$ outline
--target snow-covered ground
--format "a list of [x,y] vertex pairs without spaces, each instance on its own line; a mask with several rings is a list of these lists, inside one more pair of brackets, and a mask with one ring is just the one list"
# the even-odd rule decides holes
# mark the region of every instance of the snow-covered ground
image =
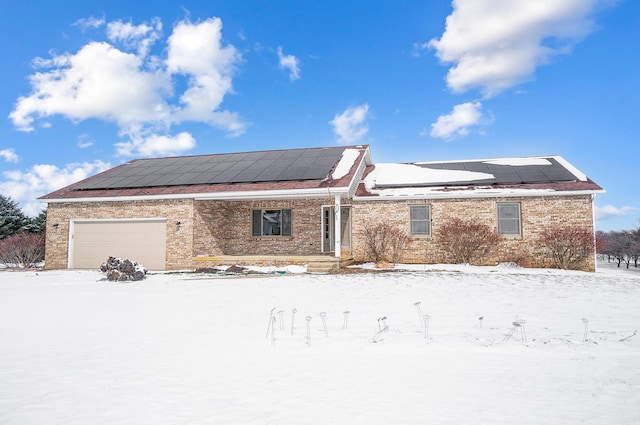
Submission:
[[[0,272],[0,424],[244,424],[591,424],[640,424],[640,335],[633,336],[640,327],[640,274],[603,266],[597,274],[502,267],[414,266],[404,271],[334,275],[287,274],[240,278],[179,274],[153,274],[139,283],[106,282],[98,271]],[[427,336],[415,302],[428,318]],[[325,312],[327,338],[320,313]],[[307,342],[306,316],[311,317]],[[291,335],[292,312],[295,307],[294,329]],[[517,315],[523,326],[513,327]],[[272,308],[274,336],[270,330]],[[386,323],[388,330],[376,335]]]

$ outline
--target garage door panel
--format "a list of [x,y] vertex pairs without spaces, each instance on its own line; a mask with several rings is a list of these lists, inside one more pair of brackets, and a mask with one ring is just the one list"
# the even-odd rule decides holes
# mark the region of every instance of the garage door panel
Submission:
[[153,221],[138,220],[134,221],[79,221],[74,223],[74,232],[72,238],[72,268],[95,269],[110,256],[128,258],[137,262],[152,270],[164,270],[166,257],[166,221]]

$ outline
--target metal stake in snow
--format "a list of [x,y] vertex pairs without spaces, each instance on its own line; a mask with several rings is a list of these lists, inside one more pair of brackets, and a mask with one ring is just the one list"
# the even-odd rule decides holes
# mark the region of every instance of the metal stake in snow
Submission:
[[588,328],[589,320],[586,318],[582,318],[582,322],[584,323],[584,327],[583,342],[589,341],[588,340],[588,335],[589,331]]
[[297,311],[297,309],[295,308],[292,309],[291,327],[291,333],[292,337],[294,333],[294,323],[295,315]]
[[424,337],[428,342],[429,336],[428,338],[429,326],[429,321],[431,316],[427,314],[426,313],[423,317],[424,321]]
[[284,332],[284,310],[279,310],[278,313],[280,327],[280,331],[283,332]]
[[326,312],[322,312],[319,314],[322,320],[325,337],[329,337],[328,331],[326,323]]
[[521,336],[521,337],[523,344],[527,344],[527,340],[526,333],[524,326],[526,322],[525,320],[521,319],[519,319],[517,315],[513,323],[512,321],[512,327],[508,332],[504,339],[504,342],[508,341],[518,328],[519,330],[520,328]]
[[385,332],[387,331],[389,327],[386,323],[387,316],[382,316],[384,317],[378,318],[378,332],[371,338],[371,342],[375,343],[378,342],[378,338]]
[[271,336],[271,345],[274,346],[275,346],[276,341],[275,334],[275,330],[274,328],[276,320],[275,316],[272,317]]
[[479,327],[482,328],[483,326],[483,316],[481,316],[478,318],[479,322]]
[[307,329],[306,342],[308,347],[312,346],[311,345],[311,337],[310,326],[310,322],[312,319],[312,317],[310,316],[306,316],[305,321],[306,319]]
[[421,302],[419,301],[417,302],[415,302],[414,305],[416,307],[420,322],[422,328],[423,326],[424,328],[423,314],[421,310]]
[[273,328],[273,322],[275,318],[274,316],[274,312],[276,308],[275,307],[271,309],[268,325],[268,326],[265,338],[268,338],[270,332],[273,332],[272,326]]
[[347,330],[348,326],[348,316],[350,312],[348,311],[344,311],[343,314],[343,330]]

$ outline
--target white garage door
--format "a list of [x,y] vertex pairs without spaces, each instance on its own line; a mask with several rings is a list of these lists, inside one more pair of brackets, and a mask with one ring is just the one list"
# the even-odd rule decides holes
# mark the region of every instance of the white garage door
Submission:
[[164,270],[166,255],[166,220],[139,220],[87,221],[73,221],[71,241],[70,267],[78,269],[96,269],[111,256],[129,259],[143,265],[150,270]]

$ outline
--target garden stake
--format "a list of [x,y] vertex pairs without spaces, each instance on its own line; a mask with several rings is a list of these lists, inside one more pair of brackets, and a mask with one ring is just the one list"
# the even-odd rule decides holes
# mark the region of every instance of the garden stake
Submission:
[[297,309],[295,308],[292,309],[291,327],[291,333],[292,337],[294,333],[294,323],[295,315],[297,311]]
[[586,318],[582,318],[582,322],[584,323],[584,327],[583,342],[589,341],[588,340],[588,326],[589,320]]
[[329,336],[326,323],[326,312],[322,312],[321,311],[320,316],[322,320],[324,332],[326,337],[328,338]]
[[275,346],[275,342],[276,342],[274,325],[276,321],[275,315],[274,317],[273,315],[272,319],[271,334],[271,345],[274,346]]
[[[385,332],[388,330],[388,326],[386,323],[386,316],[383,317],[379,318],[378,319],[378,332],[371,338],[371,342],[375,343],[378,342],[378,338]],[[384,327],[381,325],[384,324]]]
[[421,309],[421,302],[419,301],[417,302],[415,302],[414,305],[416,307],[420,322],[422,328],[423,327],[424,327],[423,315]]
[[306,342],[308,347],[312,346],[311,345],[311,339],[310,326],[310,322],[312,318],[311,316],[306,316],[305,321],[306,319],[307,327],[307,331]]
[[279,312],[278,310],[279,323],[280,327],[280,331],[284,332],[284,310],[280,310]]
[[512,327],[508,332],[504,339],[504,342],[507,342],[515,332],[517,328],[521,330],[521,336],[523,344],[527,344],[527,340],[526,333],[524,326],[526,322],[525,320],[519,319],[517,315],[514,322],[512,322]]
[[347,311],[344,311],[343,326],[343,330],[347,330],[348,326],[348,314],[351,312]]
[[424,337],[428,342],[429,323],[430,315],[426,314],[423,316],[424,320]]
[[481,316],[477,319],[479,319],[479,327],[482,328],[483,326],[483,316]]
[[268,338],[270,332],[272,332],[272,328],[274,316],[273,314],[275,310],[275,307],[271,310],[267,330],[265,338]]

